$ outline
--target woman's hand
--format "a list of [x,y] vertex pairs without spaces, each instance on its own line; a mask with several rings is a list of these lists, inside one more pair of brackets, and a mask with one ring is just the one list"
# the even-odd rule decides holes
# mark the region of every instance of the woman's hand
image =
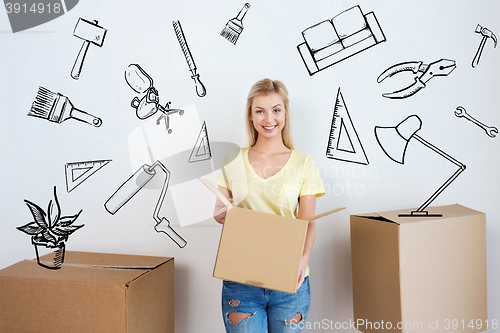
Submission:
[[[216,206],[216,207],[214,211],[214,219],[219,223],[223,224],[224,222],[227,209],[227,206]],[[232,204],[234,203],[234,199],[233,198],[229,198],[229,200],[231,203]]]
[[303,256],[301,261],[299,275],[298,281],[296,289],[298,291],[300,288],[303,282],[304,282],[306,270],[309,258]]
[[[218,223],[223,224],[224,222],[227,209],[227,206],[217,197],[213,215],[214,215],[214,218]],[[226,188],[219,185],[218,189],[230,202],[232,204],[234,203],[234,199],[232,197],[232,192]]]

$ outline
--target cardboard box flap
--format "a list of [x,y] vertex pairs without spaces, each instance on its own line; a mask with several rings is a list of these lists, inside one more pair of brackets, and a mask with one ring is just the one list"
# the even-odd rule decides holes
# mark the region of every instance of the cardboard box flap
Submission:
[[[211,182],[206,179],[199,177],[198,179],[211,191],[228,207],[228,209],[232,208],[233,206],[228,200]],[[315,220],[328,215],[332,214],[341,210],[345,209],[347,207],[340,207],[342,208],[338,208],[322,213],[306,219],[304,220],[309,221]]]
[[228,207],[228,209],[232,208],[233,206],[227,198],[216,188],[214,184],[213,184],[208,180],[204,178],[200,177],[198,179],[212,192]]
[[409,214],[413,211],[417,210],[417,208],[413,209],[408,209],[393,211],[385,212],[381,212],[375,213],[385,219],[393,222],[398,224],[402,224],[425,221],[435,219],[449,219],[458,217],[463,216],[468,216],[482,214],[481,212],[474,210],[458,204],[451,205],[434,207],[427,207],[426,210],[431,214],[442,214],[442,217],[428,217],[424,216],[420,217],[399,217],[398,214]]
[[342,210],[346,208],[347,207],[341,207],[319,214],[314,216],[310,218],[305,219],[306,221],[310,221],[318,219],[323,217],[334,213]]
[[[166,262],[173,258],[133,255],[111,254],[84,252],[67,251],[66,252],[63,265],[70,265],[89,266],[97,268],[133,269],[152,269],[157,267],[165,262]],[[40,260],[47,260],[51,255],[45,255],[40,258]]]
[[392,223],[397,223],[393,221],[386,218],[375,213],[371,213],[373,214],[368,214],[356,215],[356,216],[365,218],[375,220]]
[[[174,259],[172,258],[121,255],[113,254],[107,254],[66,251],[64,262],[60,269],[56,270],[51,270],[39,266],[36,259],[30,260],[25,260],[6,268],[2,270],[2,276],[6,276],[22,278],[44,279],[51,280],[62,281],[106,283],[118,285],[124,288],[130,283],[139,277],[164,263]],[[41,261],[48,261],[50,255],[40,257]],[[110,256],[109,260],[105,257]]]

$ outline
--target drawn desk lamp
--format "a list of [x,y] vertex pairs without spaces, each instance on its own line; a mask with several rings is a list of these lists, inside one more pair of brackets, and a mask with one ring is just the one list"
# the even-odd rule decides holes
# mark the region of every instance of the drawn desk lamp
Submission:
[[375,127],[375,135],[378,142],[382,149],[390,159],[398,163],[403,164],[408,143],[413,138],[438,154],[442,156],[457,166],[458,168],[448,180],[443,184],[415,211],[413,211],[409,214],[399,214],[399,217],[442,217],[442,214],[431,214],[425,210],[466,168],[466,166],[419,136],[415,133],[420,130],[422,123],[421,119],[416,115],[411,115],[394,127]]
[[154,220],[157,222],[154,228],[158,233],[162,232],[169,236],[180,248],[186,247],[187,243],[170,225],[170,222],[164,217],[159,216],[160,209],[166,195],[170,178],[170,171],[159,161],[157,161],[150,166],[145,164],[120,186],[104,205],[106,209],[110,214],[114,214],[147,184],[156,174],[155,168],[160,168],[166,175],[159,199],[156,205],[153,215]]

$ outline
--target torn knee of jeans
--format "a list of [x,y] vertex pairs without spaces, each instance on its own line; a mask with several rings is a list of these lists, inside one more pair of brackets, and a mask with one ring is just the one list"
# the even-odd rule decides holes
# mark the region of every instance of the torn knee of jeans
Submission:
[[301,321],[302,321],[303,318],[301,313],[299,312],[298,311],[297,315],[292,318],[286,320],[286,323],[289,324],[297,324]]
[[228,303],[233,307],[234,307],[238,306],[240,302],[238,301],[240,300],[233,300],[230,302]]
[[233,310],[233,312],[227,314],[227,317],[230,323],[237,325],[239,325],[240,321],[247,319],[255,314],[253,313],[238,313]]

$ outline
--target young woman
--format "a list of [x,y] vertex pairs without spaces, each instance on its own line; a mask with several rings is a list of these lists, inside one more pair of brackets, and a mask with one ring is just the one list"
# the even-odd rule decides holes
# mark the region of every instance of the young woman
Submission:
[[[288,92],[283,82],[264,79],[254,84],[248,94],[246,107],[247,117],[247,128],[250,142],[249,147],[238,150],[232,157],[229,153],[216,182],[221,192],[232,202],[241,207],[289,217],[305,219],[315,215],[316,197],[322,196],[325,192],[316,164],[310,156],[295,151],[292,143]],[[308,228],[297,284],[297,294],[291,294],[223,280],[222,299],[222,311],[227,332],[299,332],[300,322],[305,320],[309,309],[310,299],[308,262],[315,237],[316,227],[315,221],[309,221]],[[221,201],[217,200],[214,216],[219,223],[224,223],[225,207]]]

